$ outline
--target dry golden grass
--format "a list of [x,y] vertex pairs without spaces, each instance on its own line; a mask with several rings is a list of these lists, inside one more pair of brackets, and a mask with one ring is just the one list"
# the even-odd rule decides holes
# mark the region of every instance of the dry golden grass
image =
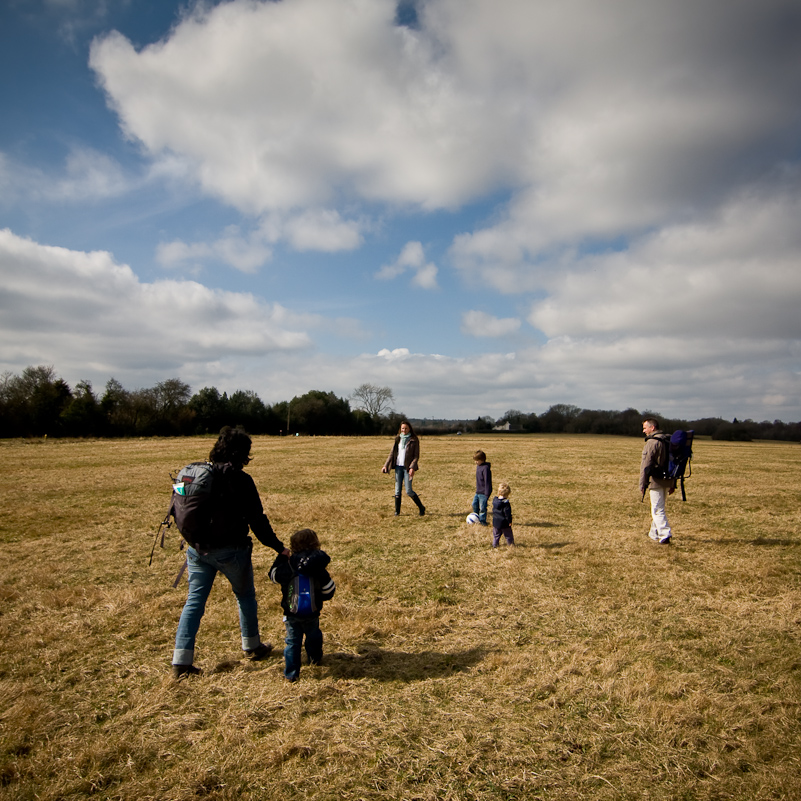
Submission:
[[[672,547],[657,546],[646,537],[650,514],[635,490],[641,443],[638,439],[552,436],[492,437],[424,438],[416,487],[429,511],[422,520],[405,495],[400,519],[393,516],[391,479],[380,474],[389,439],[255,438],[252,472],[279,536],[310,525],[331,555],[338,592],[322,613],[327,653],[322,667],[304,667],[294,686],[282,680],[280,648],[283,634],[277,588],[265,576],[273,554],[257,544],[254,554],[263,638],[276,644],[276,655],[261,664],[242,661],[235,603],[225,580],[217,581],[200,630],[196,660],[206,675],[174,683],[168,671],[174,636],[187,585],[170,586],[182,560],[174,528],[148,568],[148,553],[169,499],[169,472],[208,453],[212,439],[0,442],[6,468],[0,529],[4,557],[0,571],[0,798],[16,801],[89,798],[167,801],[265,799],[801,799],[801,547],[798,445],[697,442],[687,504],[673,496],[667,509],[675,534]],[[490,530],[464,525],[474,487],[473,450],[487,450],[495,479],[511,482],[517,549],[489,549]]]

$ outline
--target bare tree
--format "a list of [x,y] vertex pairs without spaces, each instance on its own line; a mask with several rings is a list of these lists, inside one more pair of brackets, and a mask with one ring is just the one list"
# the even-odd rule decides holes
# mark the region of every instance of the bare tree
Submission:
[[371,416],[375,418],[379,417],[384,412],[391,411],[391,405],[394,401],[393,391],[388,387],[381,387],[368,383],[364,383],[355,389],[351,399],[361,408]]
[[173,378],[157,383],[153,390],[157,407],[161,413],[169,416],[187,404],[191,396],[191,389],[189,385],[177,378]]

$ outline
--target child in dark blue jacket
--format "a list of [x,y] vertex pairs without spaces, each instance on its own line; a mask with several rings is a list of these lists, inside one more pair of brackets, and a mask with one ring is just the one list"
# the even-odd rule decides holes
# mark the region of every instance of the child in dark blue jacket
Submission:
[[473,512],[478,515],[480,524],[487,525],[487,512],[488,500],[492,491],[492,484],[491,465],[486,460],[486,454],[481,450],[477,450],[473,458],[476,465],[476,490],[472,504]]
[[505,538],[507,545],[511,546],[515,545],[512,527],[512,512],[510,502],[507,500],[511,490],[507,483],[503,482],[499,486],[498,491],[498,495],[493,501],[493,530],[492,547],[497,549],[502,534]]
[[316,533],[310,529],[302,529],[291,535],[290,542],[290,557],[279,554],[269,571],[270,579],[282,587],[282,606],[286,630],[285,665],[284,675],[292,683],[299,678],[301,659],[301,649],[305,639],[305,648],[310,664],[318,664],[323,658],[323,635],[319,626],[319,616],[323,603],[333,597],[336,587],[327,570],[330,558],[320,547],[320,543]]

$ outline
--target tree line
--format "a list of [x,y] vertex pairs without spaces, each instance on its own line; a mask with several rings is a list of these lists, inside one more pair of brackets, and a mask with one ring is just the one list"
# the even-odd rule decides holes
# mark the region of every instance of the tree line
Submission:
[[[150,388],[127,390],[114,377],[108,380],[102,393],[96,393],[89,381],[80,381],[73,387],[57,375],[52,366],[30,366],[19,375],[7,372],[0,376],[0,437],[89,437],[178,436],[216,433],[225,425],[242,425],[252,434],[285,435],[387,435],[396,433],[404,416],[392,408],[394,398],[391,388],[362,383],[349,398],[338,398],[334,393],[315,390],[272,405],[265,404],[253,390],[237,390],[230,395],[208,386],[193,394],[189,385],[177,378],[167,379]],[[411,420],[419,433],[428,435],[502,431],[510,433],[586,433],[640,436],[642,418],[653,413],[629,408],[623,411],[597,411],[556,403],[541,415],[511,409],[496,421],[486,415],[472,420]],[[688,421],[661,418],[663,431],[688,428],[714,439],[735,440],[771,439],[801,441],[801,423],[734,421],[712,418]]]
[[7,372],[0,376],[0,437],[89,437],[176,436],[216,433],[225,425],[243,425],[251,434],[361,435],[395,433],[402,416],[388,408],[387,403],[392,400],[391,390],[383,388],[376,394],[369,391],[372,385],[362,385],[353,395],[363,408],[352,409],[349,400],[337,397],[334,393],[315,390],[272,405],[265,404],[254,391],[238,390],[229,395],[213,387],[206,387],[193,394],[189,385],[177,378],[167,379],[150,388],[127,390],[114,377],[108,380],[102,393],[96,393],[90,381],[79,381],[73,389],[49,366],[29,366],[19,375]]
[[632,408],[621,411],[589,410],[566,404],[554,404],[542,415],[530,414],[515,410],[507,411],[497,423],[504,426],[508,423],[510,432],[545,433],[581,433],[641,436],[641,422],[646,417],[654,417],[659,420],[662,430],[668,433],[678,429],[694,430],[696,436],[708,436],[715,440],[739,441],[766,440],[801,441],[801,422],[787,423],[779,420],[756,422],[750,419],[729,421],[718,417],[711,417],[689,420],[665,417],[656,412],[648,410],[639,411]]

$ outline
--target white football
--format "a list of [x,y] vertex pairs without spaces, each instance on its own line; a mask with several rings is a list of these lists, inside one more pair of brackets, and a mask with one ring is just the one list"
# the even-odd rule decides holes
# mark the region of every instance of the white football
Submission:
[[475,524],[479,523],[479,516],[475,513],[471,513],[466,517],[466,522],[469,524]]

